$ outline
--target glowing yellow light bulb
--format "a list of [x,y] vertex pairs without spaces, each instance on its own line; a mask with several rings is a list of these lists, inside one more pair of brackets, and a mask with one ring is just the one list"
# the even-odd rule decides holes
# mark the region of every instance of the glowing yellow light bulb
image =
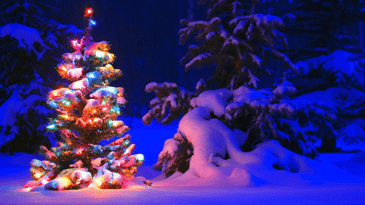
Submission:
[[68,178],[64,177],[62,177],[59,179],[62,184],[64,187],[68,187],[71,183],[71,182]]
[[34,177],[38,179],[39,178],[42,176],[42,173],[38,172],[35,174],[34,173]]
[[117,122],[119,121],[114,121],[113,123],[113,127],[117,127],[119,123]]

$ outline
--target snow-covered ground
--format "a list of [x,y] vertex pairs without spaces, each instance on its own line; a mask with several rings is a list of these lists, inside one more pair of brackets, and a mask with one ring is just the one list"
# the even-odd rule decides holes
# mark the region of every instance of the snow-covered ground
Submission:
[[[29,164],[32,158],[43,159],[42,156],[20,153],[11,156],[4,154],[0,154],[0,204],[332,204],[365,204],[365,153],[348,153],[322,154],[319,159],[321,162],[301,157],[277,146],[275,143],[267,143],[250,153],[251,159],[260,156],[256,162],[249,165],[236,167],[232,171],[230,166],[220,167],[221,171],[206,178],[198,178],[192,169],[183,175],[175,174],[167,180],[158,180],[160,172],[152,169],[152,165],[157,161],[157,157],[163,146],[165,140],[172,137],[176,130],[177,125],[162,127],[154,125],[147,127],[143,126],[137,119],[125,120],[126,124],[132,124],[132,128],[129,132],[132,136],[132,142],[137,145],[136,153],[143,153],[146,159],[144,166],[140,167],[134,183],[130,182],[126,189],[116,190],[103,190],[93,187],[80,190],[71,190],[59,192],[42,190],[29,192],[24,192],[23,185],[30,180]],[[155,178],[152,188],[139,183],[144,178],[150,179]],[[283,166],[283,170],[273,168],[270,163],[275,162]],[[287,166],[290,171],[286,171],[285,166]]]

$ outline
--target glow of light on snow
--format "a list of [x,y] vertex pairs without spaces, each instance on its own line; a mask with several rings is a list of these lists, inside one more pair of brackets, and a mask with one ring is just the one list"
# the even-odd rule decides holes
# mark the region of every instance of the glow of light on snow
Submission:
[[144,161],[144,155],[142,154],[137,154],[136,156],[136,160],[139,161]]
[[42,179],[41,184],[43,184],[43,185],[48,183],[49,182],[45,179]]
[[85,88],[84,81],[82,80],[77,81],[73,82],[70,86],[71,89],[76,90],[83,90]]
[[104,180],[100,177],[98,178],[97,179],[96,177],[95,182],[98,187],[100,187]]
[[100,50],[96,51],[95,55],[96,55],[97,58],[104,58],[105,57],[105,53],[102,51],[98,51]]
[[33,187],[30,187],[26,188],[20,189],[21,192],[30,192],[31,191]]

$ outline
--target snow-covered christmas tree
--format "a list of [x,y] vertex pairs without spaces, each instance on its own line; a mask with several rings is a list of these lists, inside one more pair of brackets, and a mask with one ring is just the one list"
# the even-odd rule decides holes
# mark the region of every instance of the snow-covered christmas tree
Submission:
[[147,125],[154,119],[166,124],[183,115],[178,130],[173,139],[167,139],[155,167],[163,170],[165,176],[169,177],[176,172],[185,172],[189,169],[193,169],[195,174],[202,177],[210,175],[217,167],[228,166],[228,159],[232,160],[237,164],[247,163],[246,158],[242,151],[253,151],[260,143],[273,139],[277,140],[281,145],[290,150],[314,159],[318,154],[314,146],[316,138],[325,135],[336,136],[330,122],[336,118],[328,107],[319,103],[315,104],[308,101],[294,101],[289,98],[296,93],[296,89],[286,78],[286,71],[281,79],[277,82],[272,89],[257,89],[260,76],[270,76],[273,72],[270,67],[270,61],[279,60],[283,66],[284,70],[288,69],[295,73],[299,72],[297,68],[286,55],[276,49],[288,45],[285,36],[279,29],[285,25],[281,18],[272,15],[255,13],[255,9],[259,2],[255,0],[201,0],[202,5],[208,3],[207,21],[191,21],[184,19],[180,21],[185,27],[179,31],[181,43],[185,43],[192,35],[197,43],[189,45],[189,51],[182,60],[186,70],[195,67],[214,66],[215,70],[206,83],[203,79],[196,84],[196,92],[187,91],[173,83],[151,83],[146,86],[146,92],[155,92],[157,97],[150,102],[152,109],[142,118]]
[[93,18],[93,7],[85,9],[85,16],[88,21],[88,26],[83,37],[79,40],[72,40],[72,46],[76,51],[72,53],[66,53],[62,56],[64,61],[57,65],[57,72],[64,78],[72,82],[69,86],[52,90],[48,95],[48,104],[57,111],[58,116],[50,121],[47,130],[52,131],[61,131],[61,135],[64,142],[59,142],[57,147],[51,149],[41,146],[40,151],[45,157],[46,161],[32,160],[30,169],[33,181],[28,182],[25,187],[30,188],[45,184],[45,189],[58,190],[83,188],[89,186],[92,182],[100,188],[124,188],[128,180],[132,178],[137,171],[137,167],[142,165],[144,158],[143,154],[131,155],[136,146],[130,142],[130,135],[126,135],[105,146],[98,145],[100,141],[112,138],[114,135],[121,137],[129,128],[122,121],[115,119],[121,114],[120,107],[126,103],[123,87],[110,87],[109,83],[122,75],[121,70],[113,68],[111,64],[116,56],[108,52],[110,48],[106,41],[94,42],[91,36],[91,29],[96,24]]

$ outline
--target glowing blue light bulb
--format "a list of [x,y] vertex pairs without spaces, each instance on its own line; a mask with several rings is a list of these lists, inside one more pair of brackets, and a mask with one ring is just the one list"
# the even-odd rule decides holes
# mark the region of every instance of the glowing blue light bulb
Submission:
[[70,104],[72,103],[68,100],[61,100],[62,103],[66,106],[72,105]]
[[47,126],[47,129],[51,131],[56,131],[57,129],[56,125],[52,124],[52,125]]
[[126,146],[130,144],[130,141],[128,139],[124,141],[123,144],[123,145],[127,145]]
[[110,110],[113,114],[114,113],[120,114],[120,108],[116,106],[115,106]]
[[94,20],[90,20],[89,23],[91,25],[96,25],[96,22]]
[[109,127],[112,127],[113,126],[113,122],[115,121],[110,120],[108,123]]
[[53,108],[57,108],[58,106],[56,102],[53,101],[48,104]]

